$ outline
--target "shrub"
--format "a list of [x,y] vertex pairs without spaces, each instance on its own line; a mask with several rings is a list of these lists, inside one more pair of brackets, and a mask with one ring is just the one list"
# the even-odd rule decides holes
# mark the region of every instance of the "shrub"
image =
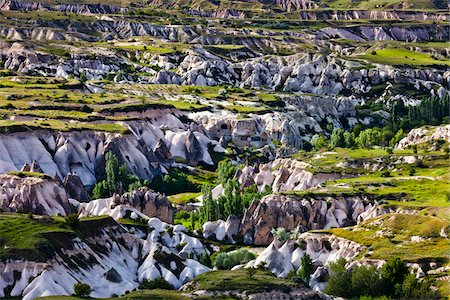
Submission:
[[88,298],[92,291],[92,290],[89,284],[79,282],[74,285],[74,292],[75,296],[83,298]]
[[145,278],[139,285],[139,289],[157,289],[174,290],[174,286],[167,282],[164,278],[160,277],[150,281],[149,280]]
[[399,257],[393,257],[388,260],[383,266],[381,270],[381,275],[383,282],[384,290],[387,295],[393,295],[395,292],[395,286],[398,284],[402,284],[406,276],[409,272],[404,262],[401,261]]
[[255,258],[254,254],[245,249],[240,249],[226,253],[224,252],[219,253],[216,257],[214,261],[214,265],[219,269],[230,269],[237,265],[244,264]]
[[386,170],[387,171],[383,171],[380,176],[383,177],[391,177],[391,176],[390,172]]
[[352,283],[352,292],[354,296],[364,295],[375,296],[379,295],[382,291],[382,280],[379,272],[375,266],[365,267],[367,266],[361,266],[355,268],[352,272],[351,285]]
[[77,214],[70,214],[66,216],[65,220],[65,224],[72,229],[77,229],[80,225],[80,221]]
[[301,259],[300,268],[298,272],[298,276],[308,285],[309,285],[311,275],[313,274],[315,270],[314,265],[311,258],[308,254],[304,254]]
[[350,271],[345,268],[346,260],[342,258],[334,262],[330,263],[330,268],[331,274],[328,281],[327,285],[324,291],[326,293],[332,295],[344,297],[350,297],[351,295],[352,286],[351,279],[352,275]]
[[273,228],[271,232],[274,238],[278,239],[278,241],[282,244],[284,244],[290,237],[290,233],[285,230],[287,229],[280,227],[276,229],[274,229]]
[[200,257],[199,260],[200,263],[208,267],[211,267],[212,265],[210,257],[205,251]]

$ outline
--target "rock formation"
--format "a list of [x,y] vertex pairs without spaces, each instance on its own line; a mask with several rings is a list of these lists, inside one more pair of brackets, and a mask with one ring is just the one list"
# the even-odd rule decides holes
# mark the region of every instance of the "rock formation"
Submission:
[[120,196],[119,195],[115,195],[109,198],[93,200],[88,203],[80,203],[80,216],[91,216],[108,215],[116,219],[127,217],[128,214],[139,212],[148,217],[155,217],[164,222],[173,223],[173,218],[175,210],[165,196],[155,192],[147,188],[143,187],[136,190],[130,193],[126,193]]
[[69,201],[66,191],[60,182],[42,174],[42,177],[21,177],[13,175],[0,174],[0,208],[6,212],[17,212],[30,213],[44,215],[60,215],[64,216],[73,212],[74,210]]
[[[93,290],[91,296],[101,298],[110,297],[114,294],[120,294],[138,287],[138,283],[146,279],[151,281],[157,278],[162,277],[176,288],[209,269],[196,261],[187,257],[191,252],[199,256],[207,250],[200,241],[187,235],[184,226],[171,226],[157,219],[148,219],[149,233],[129,231],[111,219],[107,218],[82,222],[80,230],[90,232],[90,235],[82,239],[72,236],[66,237],[70,242],[59,249],[55,249],[55,253],[44,262],[36,262],[32,260],[12,260],[0,262],[0,297],[5,296],[6,290],[10,291],[11,296],[17,296],[23,299],[28,300],[43,296],[56,295],[72,295],[75,282],[81,282],[89,284]],[[141,214],[142,219],[146,217]]]

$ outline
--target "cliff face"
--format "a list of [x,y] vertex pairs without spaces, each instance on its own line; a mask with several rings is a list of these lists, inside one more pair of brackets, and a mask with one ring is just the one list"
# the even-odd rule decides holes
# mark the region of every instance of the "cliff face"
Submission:
[[[208,143],[217,144],[217,142],[210,140],[202,132],[192,132],[189,127],[185,125],[172,115],[167,115],[162,112],[152,121],[131,123],[127,125],[131,133],[122,135],[89,131],[68,133],[62,132],[36,131],[31,135],[26,132],[0,135],[0,148],[5,150],[0,152],[0,173],[18,170],[26,163],[36,160],[46,174],[63,178],[70,173],[75,173],[80,177],[84,185],[92,186],[96,183],[96,179],[104,176],[105,152],[112,151],[121,161],[126,163],[130,172],[142,179],[150,178],[163,172],[162,165],[169,165],[174,162],[167,157],[179,157],[194,165],[200,161],[212,165],[212,159],[208,152]],[[158,126],[166,121],[171,127],[164,131]],[[220,152],[221,147],[215,149]]]
[[91,216],[109,215],[115,219],[124,218],[126,217],[128,211],[135,214],[139,212],[146,216],[151,218],[154,217],[159,219],[164,222],[173,223],[173,218],[175,210],[166,197],[147,188],[143,187],[130,193],[126,193],[120,196],[119,195],[115,195],[109,198],[93,200],[88,203],[82,203],[79,207],[80,216],[84,217]]
[[50,214],[55,215],[59,214],[64,216],[75,211],[71,205],[66,191],[59,181],[48,178],[27,177],[23,178],[12,175],[0,174],[0,208],[6,212],[21,212],[26,213],[30,212],[43,215]]
[[309,230],[329,229],[335,227],[345,227],[357,224],[359,222],[390,212],[391,210],[371,203],[367,197],[359,196],[334,196],[308,195],[303,197],[292,195],[279,195],[273,194],[265,197],[259,201],[254,201],[246,211],[240,223],[238,219],[231,217],[225,222],[221,220],[214,222],[206,222],[203,227],[203,235],[208,238],[213,238],[234,243],[238,238],[242,238],[245,244],[268,245],[273,241],[272,229],[282,228],[292,232],[305,232]]
[[340,258],[344,258],[348,260],[354,259],[364,248],[364,247],[354,242],[339,238],[327,235],[304,233],[296,241],[290,240],[282,245],[276,240],[271,243],[255,260],[249,262],[245,267],[256,267],[261,264],[265,264],[270,271],[279,277],[287,277],[290,271],[297,271],[300,267],[301,258],[304,254],[308,254],[317,266],[325,266],[330,262]]
[[[268,245],[273,239],[271,232],[272,229],[282,227],[290,231],[296,230],[300,232],[304,232],[308,230],[327,229],[334,227],[339,227],[350,226],[356,224],[363,213],[372,209],[373,205],[369,203],[368,199],[360,196],[311,196],[306,199],[294,196],[270,195],[264,198],[260,201],[254,201],[247,210],[242,220],[240,231],[244,239],[245,243],[261,245]],[[383,208],[377,208],[377,214],[385,213]]]
[[446,142],[450,142],[450,125],[446,125],[444,126],[424,128],[422,127],[413,129],[408,133],[406,137],[399,141],[400,142],[396,145],[396,149],[404,149],[411,146],[434,141],[442,140]]
[[[207,250],[200,241],[187,235],[185,227],[168,225],[157,219],[148,220],[149,233],[129,231],[111,219],[100,219],[81,223],[79,230],[86,233],[87,237],[80,238],[66,233],[62,236],[56,236],[50,238],[66,241],[63,248],[55,248],[55,253],[45,261],[39,262],[25,259],[17,260],[0,261],[0,297],[9,296],[18,296],[28,300],[43,296],[56,295],[73,295],[73,286],[77,281],[89,284],[93,289],[91,296],[101,298],[110,297],[114,294],[118,295],[136,288],[144,279],[153,280],[161,276],[171,284],[178,288],[183,284],[209,269],[192,259],[187,259],[187,255],[191,252],[199,256]],[[183,247],[179,247],[182,242]]]

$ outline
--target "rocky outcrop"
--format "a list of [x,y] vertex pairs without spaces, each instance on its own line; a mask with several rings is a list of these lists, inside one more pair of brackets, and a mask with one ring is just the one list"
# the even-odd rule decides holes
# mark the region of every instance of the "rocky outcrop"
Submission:
[[64,239],[68,240],[63,247],[54,249],[54,254],[45,261],[28,260],[24,258],[17,260],[0,261],[0,297],[13,296],[28,300],[34,299],[38,297],[54,295],[73,295],[73,287],[76,282],[81,282],[89,284],[93,290],[91,296],[97,298],[104,298],[122,294],[138,287],[139,283],[146,279],[150,281],[162,277],[176,288],[209,269],[193,259],[187,259],[189,253],[193,253],[195,258],[207,251],[205,247],[198,239],[186,235],[186,230],[182,225],[172,226],[157,219],[148,219],[148,233],[141,231],[129,230],[110,219],[103,219],[84,221],[78,230],[89,233],[83,239],[65,234]]
[[289,240],[281,246],[279,241],[275,240],[255,259],[246,264],[245,268],[256,267],[262,264],[266,266],[272,273],[279,277],[287,277],[291,271],[297,271],[300,267],[301,258],[304,254],[308,254],[311,258],[316,266],[325,266],[329,263],[340,258],[344,258],[348,260],[354,259],[364,248],[364,247],[354,242],[344,239],[328,235],[318,234],[306,233],[301,235],[296,241]]
[[412,129],[407,135],[406,137],[399,141],[399,143],[394,147],[397,149],[403,149],[407,148],[411,146],[429,142],[434,141],[442,140],[446,142],[450,142],[450,125],[443,125],[445,126],[433,127],[424,127]]
[[[164,111],[153,110],[147,115],[153,117],[152,121],[127,123],[130,133],[126,135],[88,131],[78,132],[61,132],[35,131],[31,134],[26,132],[0,135],[0,148],[5,150],[0,152],[0,174],[20,169],[25,163],[36,160],[44,172],[52,176],[59,176],[62,180],[68,173],[73,173],[79,176],[84,185],[93,186],[98,178],[104,178],[105,152],[112,151],[120,161],[126,163],[130,172],[142,179],[150,179],[154,176],[165,172],[164,165],[168,166],[173,162],[164,158],[168,156],[167,149],[172,157],[177,157],[195,165],[198,159],[208,164],[212,164],[212,160],[208,150],[208,144],[218,145],[216,141],[211,140],[202,133],[197,131],[192,131],[176,117]],[[215,151],[224,151],[223,147],[217,146]],[[161,124],[167,124],[168,128],[161,129]],[[155,149],[159,156],[155,156]]]
[[65,216],[73,212],[74,210],[69,201],[69,198],[64,188],[58,180],[51,179],[50,177],[42,175],[41,177],[21,177],[13,175],[0,174],[0,208],[6,212],[15,212],[30,213],[44,215],[60,215]]
[[132,192],[121,195],[115,195],[109,198],[93,200],[88,203],[82,203],[79,208],[81,216],[91,216],[108,215],[116,219],[124,218],[133,213],[139,212],[148,217],[154,217],[159,219],[164,222],[173,223],[173,218],[175,210],[165,196],[155,192],[145,187],[142,187]]
[[[387,213],[389,210],[385,208],[374,206],[367,197],[355,195],[342,196],[310,195],[302,196],[288,195],[269,195],[258,201],[254,201],[247,210],[242,220],[240,232],[244,242],[248,244],[265,245],[269,244],[273,238],[271,230],[280,227],[290,231],[304,232],[310,230],[327,229],[335,227],[343,227],[353,225],[360,221],[364,220],[363,216],[370,217]],[[371,213],[362,214],[368,211]]]
[[11,0],[0,0],[0,11],[36,11],[34,10],[44,11],[46,10],[63,12],[81,14],[124,14],[129,10],[126,8],[112,5],[97,3],[99,4],[65,4],[53,5],[46,3],[40,3],[23,1]]
[[83,184],[79,176],[78,176],[74,174],[70,173],[64,178],[63,185],[69,197],[81,202],[89,202],[91,199],[90,195],[88,191]]
[[314,174],[307,170],[308,164],[297,160],[289,159],[284,159],[278,158],[266,164],[260,164],[254,167],[250,166],[247,166],[238,171],[237,178],[243,187],[247,187],[256,183],[259,191],[264,191],[267,186],[274,192],[297,191],[315,188],[328,181],[342,178],[346,175],[335,173],[322,173]]

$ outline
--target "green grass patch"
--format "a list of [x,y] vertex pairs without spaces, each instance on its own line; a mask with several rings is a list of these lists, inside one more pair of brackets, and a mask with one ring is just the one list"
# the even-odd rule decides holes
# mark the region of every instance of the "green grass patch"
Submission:
[[288,292],[297,287],[298,287],[294,282],[276,277],[269,271],[256,270],[256,272],[251,278],[249,275],[248,270],[237,270],[231,271],[227,270],[213,271],[207,272],[200,275],[193,280],[190,286],[193,290],[222,291],[233,291],[253,293],[276,290],[281,291]]
[[38,261],[44,261],[53,256],[52,243],[56,241],[52,238],[52,234],[63,234],[67,236],[74,236],[74,232],[66,227],[63,222],[54,219],[50,217],[39,217],[35,216],[32,220],[29,216],[14,214],[0,214],[0,258],[4,260],[9,258],[14,259],[26,259]]
[[356,56],[362,58],[368,60],[373,63],[386,64],[391,65],[395,65],[422,66],[450,66],[450,60],[442,60],[434,59],[431,55],[423,53],[416,52],[403,48],[393,48],[389,49],[383,49],[370,51],[365,54]]
[[[372,253],[365,256],[375,259],[387,259],[392,256],[398,256],[404,260],[409,262],[430,261],[448,262],[450,256],[448,250],[450,245],[448,241],[439,235],[440,230],[444,228],[448,235],[450,232],[450,224],[449,222],[433,216],[416,214],[388,214],[364,222],[356,226],[348,228],[338,228],[325,231],[340,237],[354,241],[371,249]],[[421,242],[411,242],[411,236],[419,236],[425,239]]]
[[169,196],[168,195],[168,199],[171,203],[176,205],[181,204],[185,204],[191,202],[195,202],[197,197],[201,195],[201,193],[197,193],[187,192],[185,193],[181,193]]

